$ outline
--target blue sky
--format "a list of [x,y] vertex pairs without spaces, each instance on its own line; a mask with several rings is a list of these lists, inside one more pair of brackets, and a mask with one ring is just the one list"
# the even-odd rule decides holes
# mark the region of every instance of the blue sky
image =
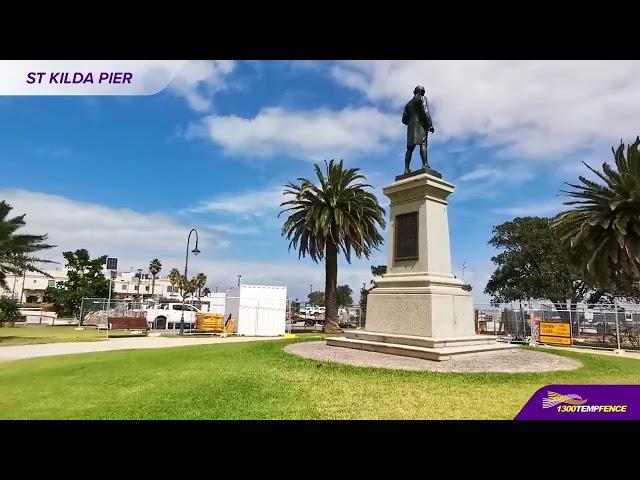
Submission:
[[[457,186],[448,206],[454,273],[461,277],[463,263],[477,303],[488,301],[482,292],[490,274],[492,249],[487,245],[492,226],[518,215],[552,215],[560,209],[559,188],[586,171],[579,161],[597,164],[611,159],[610,147],[637,134],[638,112],[639,88],[626,78],[637,78],[639,62],[364,62],[214,61],[194,63],[167,89],[153,96],[107,97],[0,97],[0,197],[15,206],[15,214],[26,212],[29,231],[49,233],[51,242],[60,246],[50,253],[57,260],[64,250],[87,247],[93,255],[108,254],[121,257],[121,269],[145,267],[154,256],[164,261],[163,274],[183,263],[186,234],[192,226],[200,229],[202,255],[190,262],[194,272],[205,271],[211,287],[225,288],[235,284],[238,273],[247,284],[287,284],[291,298],[303,298],[313,283],[314,289],[323,289],[324,267],[297,258],[280,235],[281,219],[276,218],[283,184],[301,176],[312,177],[312,164],[330,158],[343,158],[348,166],[361,167],[384,206],[387,202],[381,191],[403,168],[405,128],[401,123],[402,108],[416,84],[425,84],[436,129],[429,151],[431,165]],[[387,263],[385,246],[370,259],[339,264],[339,283],[349,283],[354,290],[370,280],[369,265]],[[416,151],[412,166],[420,164]]]

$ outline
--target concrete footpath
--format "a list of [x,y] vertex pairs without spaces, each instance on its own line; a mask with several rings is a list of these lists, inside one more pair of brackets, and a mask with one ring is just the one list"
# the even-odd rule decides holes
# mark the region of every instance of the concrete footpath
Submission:
[[562,350],[575,352],[580,353],[585,353],[601,355],[613,356],[625,358],[630,358],[640,360],[640,351],[630,350],[626,350],[623,352],[619,353],[609,350],[591,348],[579,347],[568,347],[552,345],[547,345],[539,344],[538,346],[555,350]]
[[38,357],[121,350],[167,348],[173,347],[231,343],[278,340],[284,337],[236,337],[178,338],[156,337],[139,337],[135,338],[107,339],[103,341],[38,344],[0,347],[0,362]]

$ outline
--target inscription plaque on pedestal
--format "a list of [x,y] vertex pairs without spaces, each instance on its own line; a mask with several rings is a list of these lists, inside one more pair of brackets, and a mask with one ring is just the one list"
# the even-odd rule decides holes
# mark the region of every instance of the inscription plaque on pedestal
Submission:
[[395,216],[395,251],[394,260],[413,260],[418,259],[418,212],[412,212]]

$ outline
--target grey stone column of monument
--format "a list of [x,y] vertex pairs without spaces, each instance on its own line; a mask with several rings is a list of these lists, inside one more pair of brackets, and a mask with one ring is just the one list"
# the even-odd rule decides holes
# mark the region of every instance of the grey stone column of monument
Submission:
[[475,329],[473,301],[470,293],[462,289],[463,283],[452,274],[447,205],[447,199],[454,191],[454,185],[443,179],[441,174],[429,167],[424,152],[422,169],[412,172],[408,170],[412,148],[422,141],[426,144],[427,132],[434,131],[426,102],[416,97],[424,97],[424,88],[419,86],[414,91],[414,97],[404,109],[403,121],[408,127],[408,161],[405,155],[405,173],[397,176],[392,184],[384,188],[383,192],[390,200],[387,273],[376,281],[376,287],[371,290],[367,299],[366,326],[364,330],[346,330],[343,337],[331,337],[327,339],[327,345],[352,348],[441,361],[515,348],[512,344],[498,343],[494,337],[477,335]]

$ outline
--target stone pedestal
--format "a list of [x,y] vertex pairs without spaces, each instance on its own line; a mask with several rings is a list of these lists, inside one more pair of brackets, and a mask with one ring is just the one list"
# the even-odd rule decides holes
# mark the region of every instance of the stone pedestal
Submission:
[[398,176],[394,183],[383,189],[383,193],[391,200],[388,245],[387,273],[376,281],[376,287],[371,290],[367,298],[366,326],[363,332],[347,332],[344,338],[329,338],[327,344],[445,361],[455,355],[473,354],[514,347],[497,343],[494,338],[475,334],[473,303],[470,293],[462,289],[463,282],[452,275],[447,208],[447,197],[455,190],[453,185],[430,173]]

